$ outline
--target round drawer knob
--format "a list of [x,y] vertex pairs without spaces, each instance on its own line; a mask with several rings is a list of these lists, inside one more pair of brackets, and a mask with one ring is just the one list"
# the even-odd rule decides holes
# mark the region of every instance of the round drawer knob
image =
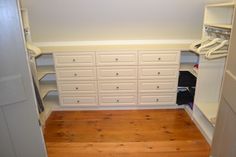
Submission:
[[118,74],[120,73],[116,73],[116,76],[120,75]]
[[119,61],[119,59],[117,58],[114,60]]
[[117,85],[116,89],[118,90],[119,88]]
[[162,59],[159,57],[158,60],[159,61]]
[[77,87],[74,89],[78,90],[80,88]]
[[157,75],[160,75],[162,73],[158,72]]
[[157,86],[157,89],[161,88],[159,87],[161,86]]
[[73,59],[73,62],[77,61],[75,60],[77,59]]
[[156,102],[159,102],[159,99],[157,97]]
[[80,103],[80,100],[77,100],[77,103]]
[[119,100],[116,100],[117,103],[119,103]]
[[77,76],[77,73],[74,73],[74,76]]

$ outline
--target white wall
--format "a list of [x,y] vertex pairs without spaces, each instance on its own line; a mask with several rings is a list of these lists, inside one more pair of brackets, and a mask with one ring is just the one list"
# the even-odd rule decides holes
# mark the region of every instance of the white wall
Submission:
[[28,8],[31,28],[32,36],[34,42],[69,41],[114,40],[147,40],[170,39],[200,39],[202,26],[204,7],[206,3],[225,1],[232,1],[230,0],[22,0],[23,7]]

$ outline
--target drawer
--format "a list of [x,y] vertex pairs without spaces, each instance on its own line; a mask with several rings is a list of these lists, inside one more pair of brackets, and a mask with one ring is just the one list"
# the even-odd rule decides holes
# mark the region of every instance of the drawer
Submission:
[[64,106],[94,106],[98,105],[98,100],[97,95],[93,94],[95,95],[90,95],[88,94],[84,95],[80,94],[79,96],[71,96],[71,95],[69,96],[63,95],[60,97],[61,105]]
[[99,81],[98,86],[99,92],[104,93],[120,93],[125,92],[123,93],[128,92],[137,92],[137,81],[128,80],[126,81]]
[[86,66],[95,66],[95,53],[93,52],[77,52],[72,53],[54,53],[54,56],[55,66]]
[[94,67],[82,67],[78,68],[58,68],[56,69],[57,79],[60,80],[96,80],[96,68]]
[[124,94],[120,95],[122,94],[117,95],[107,94],[100,94],[99,97],[99,104],[103,106],[122,106],[137,105],[137,94],[135,93],[132,93],[128,94]]
[[142,65],[151,65],[168,64],[179,64],[180,56],[180,52],[178,51],[147,51],[140,51],[139,54],[139,64]]
[[133,51],[127,51],[123,52],[123,51],[121,52],[97,52],[96,55],[97,64],[98,66],[111,65],[137,65],[137,52]]
[[166,67],[160,66],[143,66],[139,67],[139,79],[151,79],[166,78],[164,79],[169,78],[176,78],[177,80],[179,73],[178,66],[167,66],[169,67],[165,66]]
[[166,80],[165,81],[157,80],[140,80],[139,83],[139,92],[177,92],[177,80],[168,80],[170,81]]
[[137,79],[137,67],[133,66],[128,66],[130,67],[98,67],[97,69],[97,73],[98,79],[103,80],[119,80],[123,79],[126,80],[131,79],[135,79],[133,80]]
[[97,82],[95,81],[78,81],[80,82],[76,81],[66,81],[62,82],[58,82],[58,86],[60,93],[83,93],[81,94],[90,93],[96,93],[97,91]]
[[175,105],[176,103],[176,93],[143,93],[139,94],[139,105]]

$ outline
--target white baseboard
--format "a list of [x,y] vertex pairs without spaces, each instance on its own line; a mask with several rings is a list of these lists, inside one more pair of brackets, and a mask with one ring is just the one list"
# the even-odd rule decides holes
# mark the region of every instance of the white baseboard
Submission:
[[162,105],[154,106],[148,105],[150,106],[124,106],[126,107],[122,106],[123,107],[117,106],[111,106],[113,107],[107,106],[101,106],[97,107],[99,106],[85,107],[65,107],[61,106],[53,109],[53,111],[75,111],[92,110],[90,111],[95,110],[133,110],[150,109],[175,109],[184,108],[176,105]]
[[211,147],[214,132],[214,128],[201,112],[197,107],[195,107],[193,113],[193,120],[196,125],[209,144]]

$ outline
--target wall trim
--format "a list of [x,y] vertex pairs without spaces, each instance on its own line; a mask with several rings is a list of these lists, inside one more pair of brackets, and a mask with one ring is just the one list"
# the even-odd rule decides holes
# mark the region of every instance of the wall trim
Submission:
[[185,40],[110,40],[92,41],[74,41],[56,42],[34,42],[35,45],[39,47],[57,46],[91,46],[108,45],[147,45],[172,44],[190,44],[200,39],[187,39]]

